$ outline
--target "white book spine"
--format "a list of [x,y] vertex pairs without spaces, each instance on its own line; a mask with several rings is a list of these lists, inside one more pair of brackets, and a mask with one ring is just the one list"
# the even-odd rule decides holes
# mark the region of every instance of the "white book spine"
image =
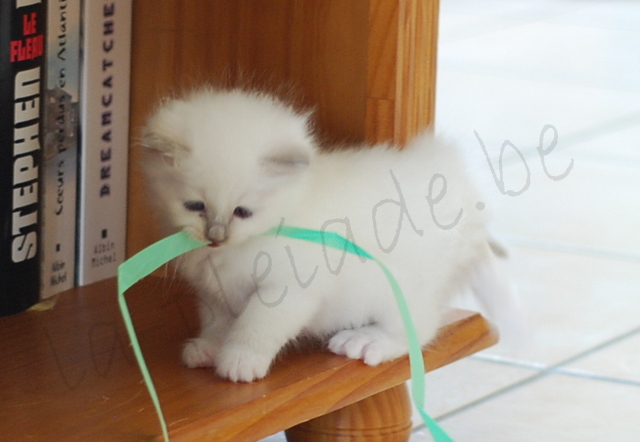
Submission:
[[125,260],[127,199],[127,178],[129,135],[129,115],[132,0],[85,0],[83,6],[83,53],[81,95],[81,134],[79,211],[78,215],[79,229],[78,285],[85,285],[117,275],[117,266]]
[[48,2],[47,21],[47,39],[46,62],[47,78],[45,110],[45,118],[43,196],[43,228],[42,241],[43,253],[41,298],[45,299],[75,285],[76,248],[77,184],[78,142],[79,135],[80,49],[80,0],[67,0],[63,2]]

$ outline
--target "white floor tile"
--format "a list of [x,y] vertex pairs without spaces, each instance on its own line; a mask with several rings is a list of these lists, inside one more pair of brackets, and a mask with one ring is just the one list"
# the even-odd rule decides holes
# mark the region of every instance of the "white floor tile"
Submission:
[[563,368],[566,372],[587,376],[604,377],[637,383],[640,387],[640,332],[634,335],[612,345],[604,349],[584,357]]
[[498,15],[492,16],[474,14],[467,12],[451,12],[441,15],[438,40],[441,45],[454,41],[461,40],[474,37],[485,33],[497,31],[517,26],[523,23],[521,21]]
[[[560,150],[566,138],[568,144],[575,143],[576,136],[592,133],[594,128],[606,132],[610,127],[615,130],[621,121],[628,125],[637,119],[640,124],[640,93],[632,93],[579,85],[565,85],[522,78],[490,75],[474,72],[459,72],[448,70],[441,70],[438,77],[435,131],[461,145],[471,162],[478,164],[485,172],[489,172],[482,145],[494,164],[498,164],[501,148],[506,141],[512,143],[520,153],[530,155],[540,143],[540,138],[544,127],[551,124],[557,131],[557,145]],[[510,147],[505,150],[504,160],[511,161],[518,157],[515,150]],[[548,147],[550,137],[543,147]]]
[[439,67],[445,70],[456,69],[468,71],[489,72],[504,75],[515,75],[525,78],[559,82],[565,84],[580,84],[631,91],[640,91],[640,58],[636,49],[640,41],[640,33],[621,30],[575,26],[544,21],[530,23],[476,36],[474,38],[442,43],[439,49]]
[[[640,263],[618,262],[614,260],[549,251],[514,247],[508,269],[519,292],[523,306],[523,310],[527,315],[529,333],[515,345],[509,343],[508,339],[480,353],[482,357],[510,362],[527,364],[533,367],[549,367],[576,356],[640,326],[637,313],[640,309]],[[469,300],[465,307],[479,309]],[[511,330],[502,330],[502,334],[509,334]]]
[[577,142],[571,143],[566,147],[560,147],[559,150],[569,155],[595,161],[599,163],[609,163],[617,165],[640,167],[640,113],[630,115],[629,118],[623,118],[616,122],[612,122],[609,127],[592,134],[589,138],[581,137]]
[[545,157],[545,163],[550,175],[557,176],[567,171],[573,160],[573,165],[566,178],[555,181],[545,174],[540,158],[532,157],[528,161],[529,173],[520,161],[503,167],[505,188],[518,192],[529,183],[529,187],[519,195],[511,197],[503,195],[496,185],[493,191],[484,193],[494,214],[494,228],[498,231],[545,242],[552,242],[627,254],[640,260],[640,237],[637,233],[637,228],[640,224],[640,176],[638,163],[624,164],[598,161],[582,153],[576,148],[566,152],[552,153]]
[[[425,410],[432,418],[436,418],[474,402],[494,392],[537,374],[539,371],[471,359],[467,358],[441,368],[426,375],[426,387]],[[415,409],[413,415],[414,424],[419,425],[423,422]]]
[[[554,375],[540,380],[444,420],[441,424],[457,442],[560,442],[611,441],[632,441],[637,439],[640,432],[640,388],[631,387],[564,376]],[[422,431],[413,435],[411,442],[429,441],[428,436]]]
[[639,32],[638,23],[640,23],[640,3],[626,0],[609,0],[607,1],[593,2],[587,1],[580,10],[573,11],[552,17],[550,21],[557,23],[608,29],[619,31],[621,30],[635,32]]
[[440,7],[443,22],[447,20],[447,14],[451,13],[466,14],[485,18],[496,17],[515,19],[522,21],[535,21],[552,17],[561,14],[580,11],[588,6],[588,3],[577,1],[539,0],[521,0],[515,1],[493,0],[488,0],[481,2],[473,0],[441,0]]

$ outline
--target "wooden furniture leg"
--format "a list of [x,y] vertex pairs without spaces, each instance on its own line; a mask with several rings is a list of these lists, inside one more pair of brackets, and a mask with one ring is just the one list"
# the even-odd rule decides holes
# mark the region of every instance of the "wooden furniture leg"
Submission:
[[412,428],[411,414],[412,410],[408,390],[406,384],[402,384],[381,392],[338,410],[308,421],[289,429],[285,431],[288,442],[405,442],[409,439]]

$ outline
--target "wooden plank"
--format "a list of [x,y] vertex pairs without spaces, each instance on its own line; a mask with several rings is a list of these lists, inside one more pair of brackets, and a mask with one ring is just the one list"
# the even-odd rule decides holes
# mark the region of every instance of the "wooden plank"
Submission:
[[397,77],[399,80],[397,93],[398,111],[394,141],[402,146],[417,134],[434,123],[435,113],[435,99],[439,0],[405,0],[400,3],[405,7],[400,10],[399,52]]
[[[369,16],[368,0],[217,0],[213,2],[206,0],[134,0],[132,73],[131,141],[134,146],[146,118],[161,97],[204,83],[216,85],[248,85],[291,97],[303,107],[314,108],[316,112],[316,129],[321,138],[333,142],[361,142],[365,137],[368,20]],[[130,256],[160,238],[158,228],[148,223],[149,206],[140,167],[140,150],[133,147],[130,155],[128,237],[128,255]]]
[[[53,310],[42,312],[31,312],[0,319],[0,358],[0,419],[3,436],[9,440],[140,440],[160,437],[160,430],[152,405],[131,351],[117,305],[115,280],[111,279],[64,293]],[[218,379],[213,370],[183,368],[179,355],[184,340],[195,335],[197,326],[194,298],[185,286],[151,277],[134,286],[127,295],[135,326],[163,407],[173,440],[256,440],[312,418],[343,407],[403,382],[410,377],[407,357],[373,367],[311,347],[299,352],[290,352],[277,362],[267,378],[251,384],[236,384]],[[455,310],[448,315],[437,343],[425,351],[426,367],[431,370],[473,353],[496,342],[496,334],[479,314]]]
[[[301,105],[316,109],[318,135],[325,141],[358,143],[364,140],[373,143],[389,141],[401,146],[434,122],[437,33],[438,29],[438,0],[218,0],[214,2],[206,0],[134,0],[131,125],[131,139],[134,146],[146,118],[161,97],[207,82],[216,85],[248,84],[295,98]],[[134,147],[130,154],[128,227],[127,252],[129,256],[160,239],[158,228],[148,222],[149,206],[140,168],[140,150]]]

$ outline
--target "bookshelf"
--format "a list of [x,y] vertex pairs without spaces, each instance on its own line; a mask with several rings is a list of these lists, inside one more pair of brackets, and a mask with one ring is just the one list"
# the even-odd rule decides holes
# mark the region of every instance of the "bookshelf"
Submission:
[[292,89],[304,104],[315,107],[320,138],[334,142],[391,141],[400,146],[434,120],[434,106],[438,0],[165,0],[134,0],[131,109],[131,148],[130,157],[127,252],[129,256],[161,238],[150,219],[135,140],[147,116],[162,96],[206,82],[216,85],[250,84],[269,90]]
[[[133,35],[127,253],[129,257],[161,237],[149,215],[136,140],[144,121],[156,102],[168,94],[206,82],[216,85],[250,84],[269,90],[291,89],[304,104],[315,107],[320,138],[334,142],[389,141],[400,146],[433,122],[438,0],[137,0],[133,0]],[[383,441],[407,441],[411,427],[407,388],[402,384],[410,376],[407,356],[373,368],[326,352],[291,353],[277,363],[266,380],[250,384],[234,384],[217,378],[210,370],[185,370],[179,363],[179,348],[197,324],[194,298],[177,282],[147,277],[127,295],[138,334],[168,418],[172,440],[254,440],[288,428],[288,441],[339,440],[336,430],[354,440]],[[7,437],[17,439],[27,434],[39,440],[67,440],[71,438],[122,440],[159,440],[159,426],[139,377],[116,304],[116,280],[112,278],[62,293],[55,309],[45,312],[32,311],[0,320],[0,351],[8,362],[0,366],[0,379],[10,379],[0,407],[11,419]],[[477,313],[451,310],[436,342],[424,350],[426,370],[433,370],[494,344],[499,337],[489,323]]]

